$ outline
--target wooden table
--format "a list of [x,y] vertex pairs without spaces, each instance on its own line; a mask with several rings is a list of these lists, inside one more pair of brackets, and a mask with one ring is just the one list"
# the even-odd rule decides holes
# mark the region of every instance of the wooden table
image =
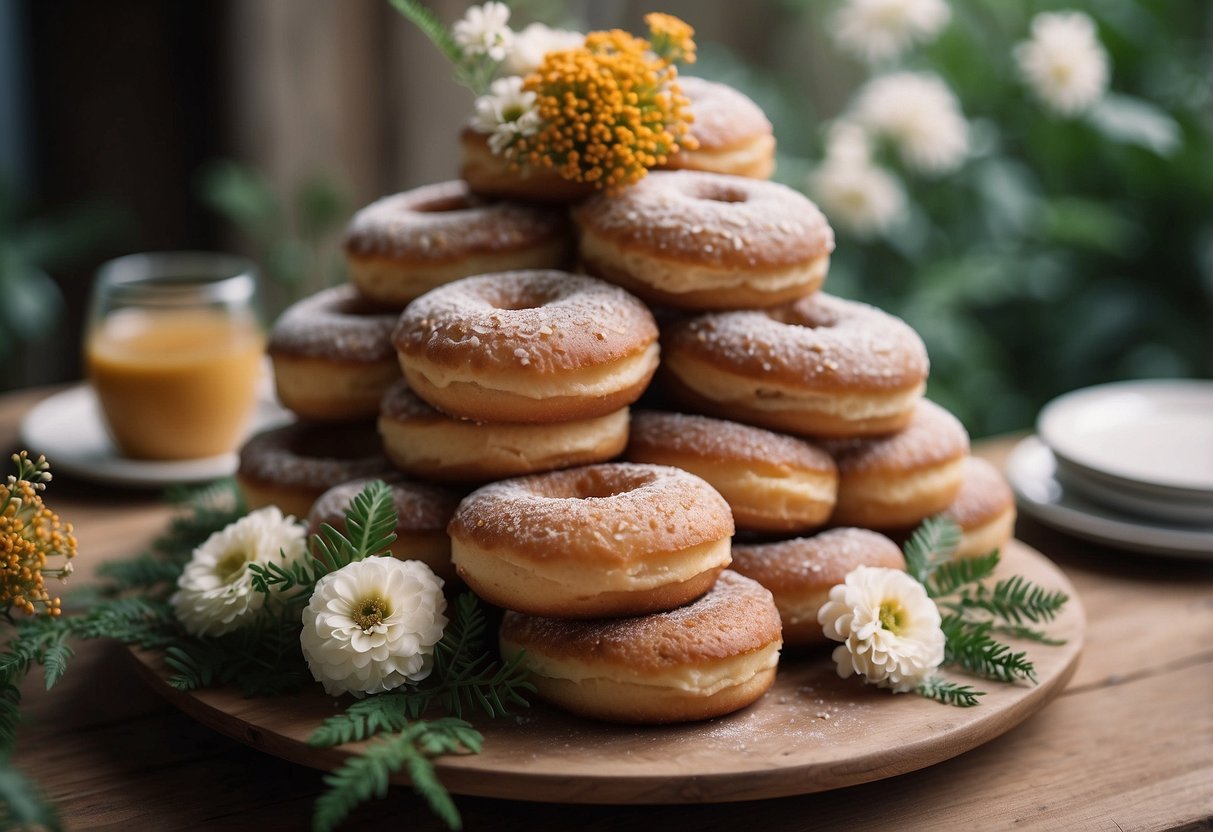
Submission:
[[[1021,518],[1017,535],[1062,567],[1080,595],[1088,616],[1086,649],[1076,674],[1062,695],[1044,710],[996,740],[942,764],[891,779],[824,793],[756,802],[681,806],[574,806],[456,797],[467,829],[521,830],[710,829],[987,829],[1136,830],[1213,828],[1213,565],[1139,556],[1076,541]],[[15,762],[56,803],[68,829],[225,830],[309,829],[312,803],[321,786],[321,773],[270,757],[211,731],[170,707],[140,681],[124,648],[113,643],[83,642],[64,679],[48,694],[38,673],[23,686],[25,723],[20,732]],[[162,528],[170,512],[157,494],[100,487],[57,477],[46,497],[52,508],[76,525],[81,548],[73,583],[87,582],[97,563],[134,554]],[[345,829],[390,820],[411,829],[443,828],[408,788],[394,788],[387,798],[358,810]],[[19,419],[47,390],[0,395],[0,449],[17,448]],[[1014,442],[1011,438],[979,443],[974,452],[1000,464]]]

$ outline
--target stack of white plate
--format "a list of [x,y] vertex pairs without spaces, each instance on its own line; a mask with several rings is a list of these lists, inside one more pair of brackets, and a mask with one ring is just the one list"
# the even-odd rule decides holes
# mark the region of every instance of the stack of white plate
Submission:
[[1189,380],[1154,380],[1115,383],[1079,390],[1059,397],[1043,408],[1037,423],[1037,435],[1021,441],[1008,459],[1007,474],[1023,513],[1076,535],[1129,550],[1213,560],[1213,382]]

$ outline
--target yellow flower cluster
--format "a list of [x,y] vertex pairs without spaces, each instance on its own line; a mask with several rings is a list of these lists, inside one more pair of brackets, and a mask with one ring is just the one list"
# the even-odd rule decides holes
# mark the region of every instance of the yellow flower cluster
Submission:
[[693,40],[694,30],[690,25],[675,16],[663,13],[650,13],[643,18],[650,29],[651,50],[669,63],[694,63],[696,58],[696,46]]
[[[534,134],[519,138],[510,155],[516,164],[553,169],[566,179],[588,183],[610,191],[634,182],[682,148],[694,149],[696,142],[688,133],[690,118],[689,103],[676,84],[677,71],[670,59],[655,52],[648,41],[618,30],[589,33],[583,47],[548,53],[539,68],[524,79],[523,90],[535,93],[540,127]],[[667,15],[660,15],[660,30],[683,60],[695,54],[689,26]]]
[[[71,524],[63,524],[55,514],[43,504],[40,494],[50,477],[45,459],[41,457],[35,462],[30,462],[26,451],[12,456],[19,472],[0,486],[0,611],[21,610],[30,616],[40,611],[52,616],[61,615],[61,600],[48,594],[45,585],[46,576],[65,578],[72,572],[71,559],[76,556],[77,544]],[[53,558],[63,558],[63,566],[48,568]]]

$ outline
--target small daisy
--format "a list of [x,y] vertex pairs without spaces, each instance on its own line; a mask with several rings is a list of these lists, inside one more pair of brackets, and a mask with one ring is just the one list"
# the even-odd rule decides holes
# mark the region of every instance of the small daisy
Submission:
[[844,50],[870,65],[895,60],[916,44],[930,42],[950,21],[950,7],[942,0],[848,0],[839,10],[833,21],[832,31],[837,42]]
[[178,581],[178,589],[170,599],[177,617],[187,631],[196,636],[215,636],[233,631],[251,620],[264,605],[265,595],[253,589],[249,564],[276,561],[284,567],[304,556],[306,529],[292,517],[286,516],[274,505],[253,512],[212,535],[194,551]]
[[473,6],[468,9],[463,18],[456,22],[451,31],[456,43],[463,51],[465,57],[474,57],[486,54],[491,60],[499,62],[504,60],[511,45],[514,34],[508,25],[511,9],[503,2],[489,2],[479,6]]
[[502,71],[509,75],[524,76],[536,70],[548,53],[580,47],[585,43],[585,34],[578,32],[551,28],[541,23],[532,23],[514,35],[512,43],[502,65]]
[[1100,100],[1107,88],[1109,76],[1109,62],[1107,54],[1098,40],[1094,23],[1085,13],[1073,12],[1043,13],[1034,16],[1031,25],[1031,39],[1015,46],[1014,55],[1022,79],[1049,110],[1060,116],[1072,117],[1087,110]]
[[898,692],[912,692],[942,663],[946,641],[937,607],[920,583],[904,572],[895,569],[861,566],[849,572],[844,583],[831,588],[827,603],[819,610],[818,619],[827,638],[842,642],[832,653],[840,678],[859,673],[867,682]]
[[853,119],[870,132],[893,142],[903,162],[910,168],[927,175],[939,175],[953,170],[962,164],[969,152],[968,124],[951,89],[936,75],[929,73],[898,72],[876,77],[865,84],[858,94],[854,107]]
[[493,153],[499,155],[505,154],[518,137],[533,135],[541,125],[536,105],[536,93],[523,89],[523,79],[518,76],[510,76],[493,81],[489,93],[476,99],[473,126],[478,131],[489,135],[489,146]]
[[347,692],[358,696],[391,690],[407,682],[424,680],[432,670],[434,646],[441,640],[447,621],[441,580],[421,561],[404,561],[389,557],[371,557],[348,565],[320,579],[302,616],[301,649],[313,675],[333,697]]

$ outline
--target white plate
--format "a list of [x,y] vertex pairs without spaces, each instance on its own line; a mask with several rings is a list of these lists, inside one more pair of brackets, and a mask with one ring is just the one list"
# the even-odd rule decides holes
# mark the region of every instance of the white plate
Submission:
[[1036,437],[1027,437],[1014,448],[1007,460],[1006,476],[1016,495],[1020,510],[1043,523],[1081,537],[1115,547],[1138,552],[1207,560],[1213,560],[1213,526],[1175,526],[1128,516],[1087,501],[1065,490],[1055,477],[1056,462],[1050,449]]
[[1037,423],[1038,435],[1060,460],[1114,487],[1153,490],[1163,497],[1167,492],[1185,499],[1213,499],[1213,382],[1194,380],[1149,380],[1113,383],[1075,391],[1053,400],[1042,410]]
[[[234,474],[239,459],[236,453],[183,461],[149,461],[128,459],[121,455],[106,431],[94,391],[86,383],[45,398],[27,413],[21,424],[22,443],[33,455],[44,454],[51,464],[53,473],[61,473],[92,481],[138,487],[161,487],[214,480]],[[272,395],[263,395],[253,420],[252,432],[291,421],[291,414],[275,402]]]

